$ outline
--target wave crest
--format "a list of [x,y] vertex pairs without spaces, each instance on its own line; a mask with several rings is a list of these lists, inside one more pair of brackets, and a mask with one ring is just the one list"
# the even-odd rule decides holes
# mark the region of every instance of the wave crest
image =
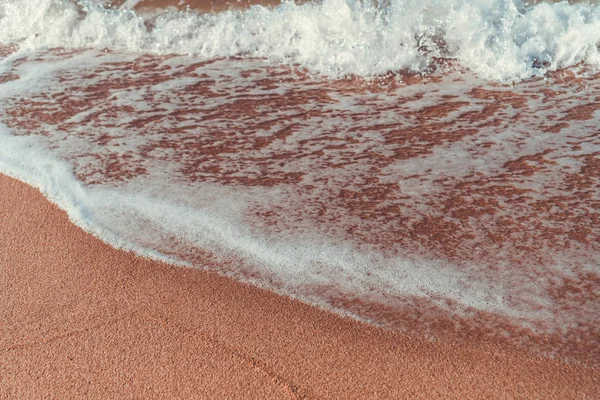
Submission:
[[351,74],[368,77],[400,70],[427,73],[439,58],[449,59],[487,79],[502,81],[513,81],[543,75],[547,72],[583,63],[596,68],[600,64],[600,7],[591,4],[545,3],[531,6],[519,0],[454,0],[443,2],[432,0],[394,0],[384,1],[326,0],[301,4],[286,2],[273,8],[256,5],[246,10],[231,10],[218,13],[200,14],[193,11],[166,11],[156,15],[145,14],[128,9],[115,9],[107,7],[97,0],[66,1],[56,0],[0,0],[0,43],[16,43],[23,51],[51,47],[78,48],[95,48],[156,54],[190,54],[206,58],[229,57],[253,57],[266,58],[278,63],[291,63],[330,77],[338,77]]

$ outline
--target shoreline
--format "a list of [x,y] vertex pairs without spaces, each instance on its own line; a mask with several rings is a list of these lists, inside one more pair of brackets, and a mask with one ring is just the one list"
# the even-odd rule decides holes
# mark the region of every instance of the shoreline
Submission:
[[168,265],[115,249],[70,223],[65,213],[45,199],[35,188],[0,174],[0,217],[3,221],[0,238],[3,251],[0,257],[0,310],[4,324],[0,330],[0,398],[81,397],[104,398],[117,396],[231,398],[456,398],[594,398],[600,388],[600,372],[592,367],[540,358],[475,337],[471,344],[432,342],[371,326],[210,272]]

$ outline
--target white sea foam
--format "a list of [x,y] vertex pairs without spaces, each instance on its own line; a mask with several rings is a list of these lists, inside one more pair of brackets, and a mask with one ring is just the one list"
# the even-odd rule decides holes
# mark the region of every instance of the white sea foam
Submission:
[[[311,288],[336,284],[335,289],[377,301],[405,296],[426,297],[444,307],[448,298],[460,305],[516,317],[537,320],[550,318],[551,314],[546,310],[531,310],[507,304],[508,289],[500,284],[492,287],[484,280],[478,280],[446,263],[382,257],[376,253],[367,254],[346,245],[333,244],[324,238],[291,242],[258,235],[244,225],[240,212],[246,206],[239,200],[241,193],[223,193],[224,187],[203,185],[203,190],[213,196],[219,191],[220,200],[217,206],[191,207],[174,200],[175,195],[162,196],[147,186],[156,188],[156,182],[144,182],[143,178],[119,187],[86,187],[73,176],[71,165],[54,157],[42,143],[33,137],[14,137],[6,126],[0,125],[0,173],[15,177],[36,187],[50,200],[64,209],[74,223],[117,248],[129,250],[150,258],[192,267],[189,262],[156,250],[164,238],[177,237],[180,243],[215,251],[221,258],[240,257],[246,262],[259,268],[263,277],[271,276],[284,284],[274,288],[284,293],[317,304],[327,305]],[[143,238],[131,239],[134,231],[143,231]],[[266,287],[264,277],[251,282]],[[232,276],[244,278],[233,271]],[[226,205],[226,210],[218,205]]]
[[[518,293],[510,284],[512,277],[495,275],[491,277],[480,267],[458,268],[450,263],[388,255],[358,247],[355,243],[318,231],[306,220],[295,223],[292,235],[281,232],[274,235],[263,232],[248,222],[248,208],[259,203],[271,208],[284,203],[293,209],[299,200],[293,189],[283,185],[273,188],[232,187],[208,182],[191,183],[180,172],[183,153],[173,159],[168,149],[157,148],[145,166],[147,173],[118,183],[84,185],[74,177],[74,163],[80,171],[101,170],[101,159],[92,157],[109,150],[118,154],[137,154],[146,144],[159,142],[168,129],[186,130],[186,123],[170,121],[170,111],[186,109],[193,103],[194,117],[200,120],[236,100],[230,94],[238,92],[257,97],[283,95],[293,89],[285,84],[267,91],[241,75],[242,70],[260,71],[263,62],[252,59],[240,64],[223,60],[201,68],[201,73],[225,94],[206,101],[200,96],[187,98],[183,88],[198,82],[180,73],[198,60],[192,57],[176,57],[164,61],[161,76],[169,79],[162,83],[128,84],[67,119],[73,125],[68,131],[50,123],[44,126],[50,136],[13,136],[22,133],[21,127],[0,127],[0,170],[40,188],[48,198],[67,211],[72,221],[116,247],[133,250],[145,256],[190,265],[188,259],[170,256],[173,237],[181,248],[207,249],[225,259],[242,259],[249,269],[260,272],[255,283],[268,286],[268,279],[273,278],[284,292],[319,303],[322,299],[311,288],[334,285],[342,291],[378,301],[409,296],[443,302],[450,299],[461,308],[472,308],[533,320],[551,318],[552,312],[547,300],[545,282],[519,274],[521,287],[527,286],[527,293]],[[63,93],[69,93],[69,104],[84,100],[89,87],[132,77],[132,71],[111,69],[111,65],[133,64],[136,55],[88,51],[62,57],[49,53],[40,59],[18,55],[0,62],[20,78],[0,84],[0,105],[6,110],[15,99],[40,101],[57,98]],[[463,177],[474,168],[481,172],[490,172],[514,157],[515,148],[506,153],[500,148],[484,162],[469,156],[473,143],[468,140],[436,149],[430,157],[397,162],[386,169],[381,178],[390,183],[402,182],[402,190],[415,197],[436,191],[414,175],[429,168],[441,177]],[[341,113],[305,120],[311,128],[268,149],[244,151],[257,157],[267,157],[303,141],[361,130],[371,151],[384,153],[389,150],[376,144],[382,140],[378,131],[372,124],[411,125],[410,116],[401,112],[383,113],[372,119],[344,118],[344,112],[369,113],[369,108],[358,104],[371,96],[367,93],[338,99],[331,107]],[[354,164],[353,168],[332,168],[311,172],[304,158],[287,160],[290,170],[307,170],[305,180],[351,182],[367,165]],[[471,83],[442,84],[406,106],[416,110],[436,104],[445,95],[461,97],[482,80]],[[208,120],[192,129],[196,141],[209,136],[212,128],[237,131],[247,125],[247,120]],[[528,145],[523,154],[536,153],[551,143],[569,141],[568,135],[539,134],[527,137]],[[125,128],[129,121],[159,115],[157,122],[142,128]],[[269,110],[254,119],[266,121],[274,117],[290,122],[285,110]],[[291,112],[302,115],[320,108],[308,102],[297,104]],[[252,176],[252,166],[237,165],[235,156],[228,163],[240,175]],[[378,100],[382,109],[398,101],[398,97],[382,95]],[[94,139],[105,134],[121,139],[108,145],[101,145]],[[40,111],[61,112],[60,107],[53,99],[46,106],[38,104]],[[403,93],[409,96],[425,89],[417,85],[407,88]],[[493,128],[482,128],[482,134],[502,139]],[[479,110],[483,106],[474,100],[462,112]],[[510,137],[523,128],[518,124],[501,135]],[[90,122],[88,116],[101,115],[101,120]],[[574,132],[585,132],[587,128],[574,126]],[[269,136],[273,133],[266,129],[261,135]],[[267,76],[258,74],[256,81]]]
[[393,0],[381,2],[346,0],[324,0],[318,3],[309,2],[300,6],[288,1],[275,8],[254,6],[247,10],[200,15],[190,12],[168,12],[152,17],[139,15],[125,7],[119,10],[104,8],[98,1],[82,0],[78,2],[62,0],[0,0],[0,43],[17,43],[23,50],[51,47],[114,49],[135,52],[191,54],[208,58],[238,56],[267,58],[277,62],[298,64],[314,72],[335,77],[347,74],[369,76],[400,70],[427,72],[435,56],[456,59],[460,64],[487,79],[503,81],[519,80],[542,75],[548,71],[583,63],[600,66],[600,7],[588,4],[544,3],[530,7],[520,0]]

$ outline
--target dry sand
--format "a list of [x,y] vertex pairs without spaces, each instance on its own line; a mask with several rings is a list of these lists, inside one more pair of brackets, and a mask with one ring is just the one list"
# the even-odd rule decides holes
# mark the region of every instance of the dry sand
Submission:
[[546,399],[599,398],[600,374],[591,368],[542,359],[487,343],[475,342],[468,346],[444,343],[431,343],[366,325],[212,273],[166,265],[114,249],[70,223],[66,215],[32,187],[0,175],[0,316],[0,399],[59,398],[239,398],[246,399],[289,398],[338,399],[361,398],[481,398],[525,398]]

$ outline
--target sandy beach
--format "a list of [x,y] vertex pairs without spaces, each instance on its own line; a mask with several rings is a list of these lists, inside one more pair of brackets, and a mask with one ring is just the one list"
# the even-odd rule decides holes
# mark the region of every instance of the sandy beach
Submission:
[[474,337],[472,344],[433,343],[391,332],[336,315],[278,295],[199,270],[170,266],[116,250],[70,223],[65,213],[46,200],[37,190],[8,177],[0,176],[0,215],[1,223],[0,282],[0,398],[24,399],[45,398],[275,398],[382,398],[467,398],[598,399],[600,372],[589,367],[539,358]]

